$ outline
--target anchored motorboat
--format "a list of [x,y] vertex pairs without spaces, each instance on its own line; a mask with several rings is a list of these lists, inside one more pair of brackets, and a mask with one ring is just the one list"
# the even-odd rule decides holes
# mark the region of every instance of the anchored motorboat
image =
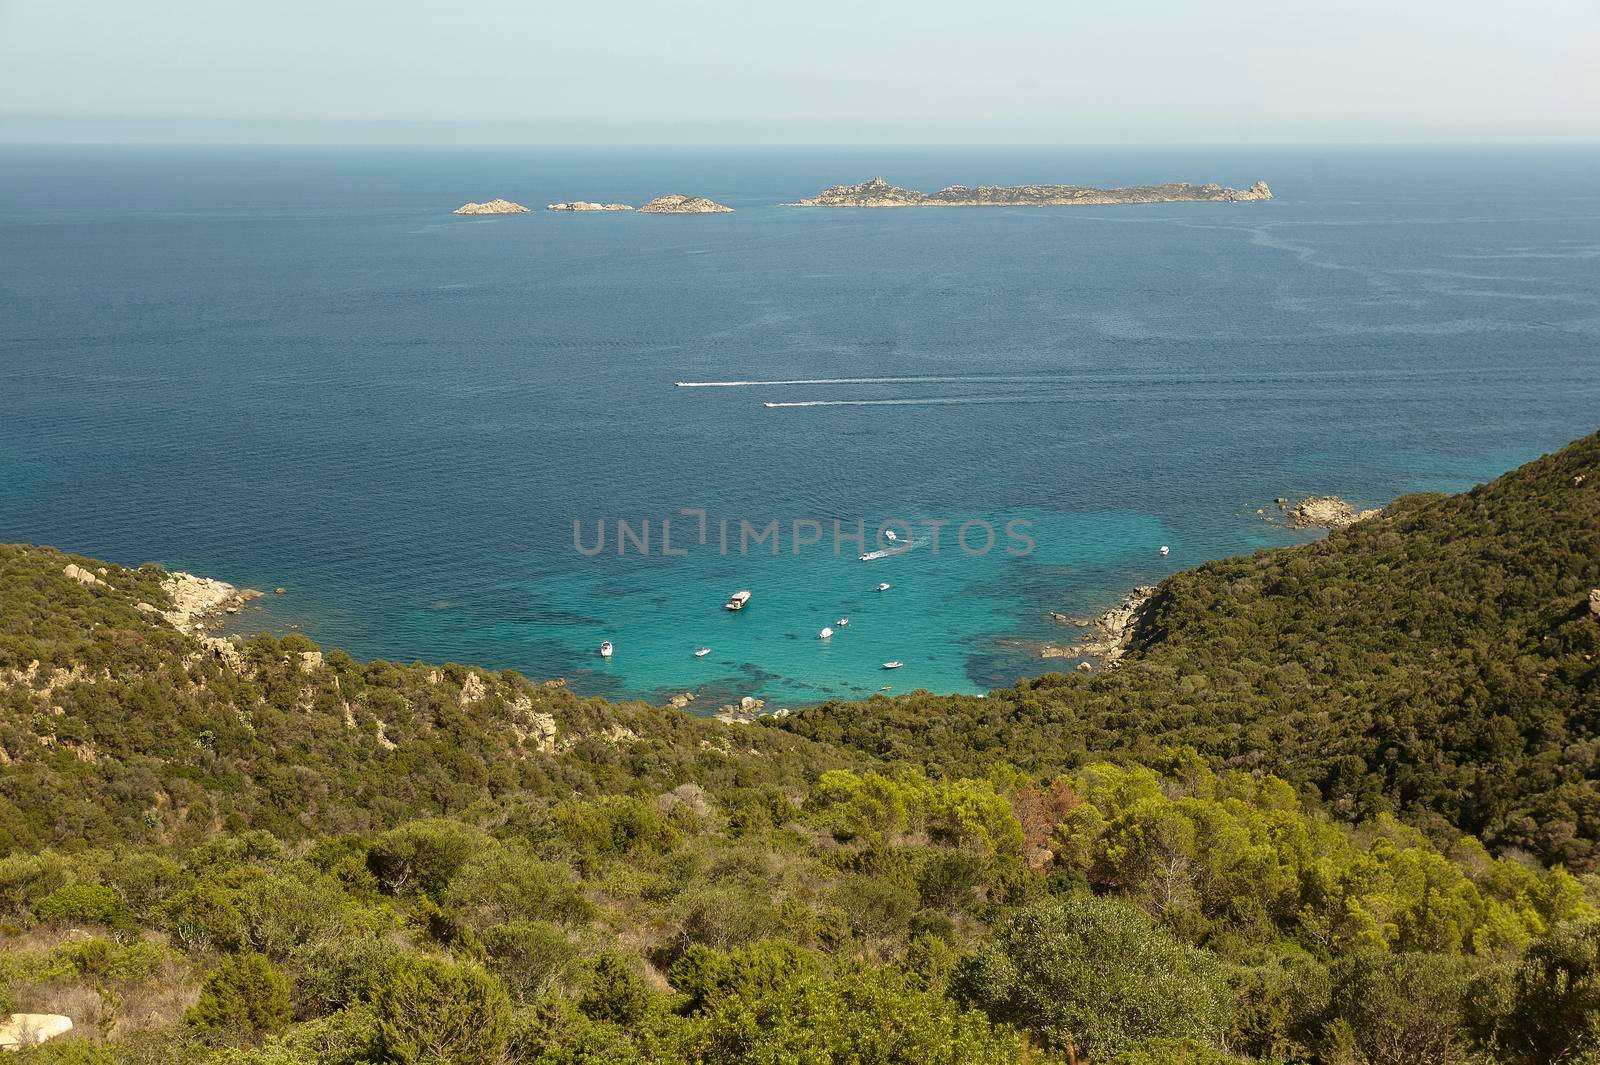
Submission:
[[749,590],[739,590],[732,594],[729,598],[725,606],[726,610],[735,611],[743,609],[746,604],[750,601],[752,594]]
[[833,628],[829,627],[825,627],[818,633],[818,638],[825,640],[831,638],[834,634]]
[[849,625],[849,617],[842,617],[837,620],[836,625],[839,627],[844,627]]
[[898,660],[893,660],[884,662],[882,668],[886,670],[891,670],[901,668],[904,663]]
[[599,653],[601,657],[606,658],[612,657],[614,650],[612,642],[608,640],[602,642],[599,648]]
[[891,586],[888,582],[884,582],[879,584],[877,589],[879,592],[883,592],[889,590]]
[[1168,556],[1170,554],[1170,550],[1169,546],[1163,545],[1160,549],[1160,555],[1164,557]]
[[707,647],[699,648],[693,653],[696,658],[708,656],[711,652],[711,648]]

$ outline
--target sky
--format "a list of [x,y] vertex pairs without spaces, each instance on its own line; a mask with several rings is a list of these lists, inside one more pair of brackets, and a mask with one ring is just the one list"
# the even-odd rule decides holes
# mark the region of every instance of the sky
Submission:
[[256,0],[0,0],[0,142],[819,144],[1406,142],[1600,139],[1600,3],[1595,0],[1284,0],[1250,3],[1077,0],[868,0],[864,3],[773,3],[766,0],[608,0],[607,4],[541,0]]

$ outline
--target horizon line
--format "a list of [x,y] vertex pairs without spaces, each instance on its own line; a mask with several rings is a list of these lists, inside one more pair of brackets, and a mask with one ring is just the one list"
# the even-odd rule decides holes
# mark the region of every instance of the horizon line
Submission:
[[341,149],[376,148],[505,149],[707,149],[776,150],[825,148],[890,151],[912,149],[1141,149],[1186,148],[1463,147],[1600,147],[1600,134],[1579,137],[1363,139],[1257,139],[1114,141],[973,141],[943,140],[886,142],[802,140],[775,142],[696,140],[672,141],[548,141],[352,140],[343,142],[330,140],[114,139],[9,139],[0,133],[0,148],[155,148],[304,148]]

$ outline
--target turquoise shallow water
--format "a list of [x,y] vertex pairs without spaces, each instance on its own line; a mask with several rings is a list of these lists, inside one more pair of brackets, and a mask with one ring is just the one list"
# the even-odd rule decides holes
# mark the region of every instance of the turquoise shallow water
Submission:
[[[247,623],[303,630],[360,656],[450,659],[567,678],[583,692],[654,697],[693,688],[704,705],[750,693],[785,706],[880,688],[980,691],[1041,670],[1038,642],[1071,635],[1047,615],[1102,610],[1133,585],[1212,557],[1293,541],[1254,515],[1275,496],[1334,492],[1366,505],[1415,489],[1462,489],[1594,429],[1600,404],[1600,152],[1593,148],[1417,149],[435,151],[3,149],[0,162],[0,539],[44,542],[133,564],[148,559],[291,594],[264,602]],[[572,522],[676,520],[682,507],[749,522],[1028,521],[1037,548],[1025,558],[922,549],[867,564],[823,545],[779,557],[693,546],[685,557],[583,556],[572,548]],[[1268,179],[1280,197],[1270,204],[1034,209],[813,212],[779,206],[831,183],[879,174],[908,186],[1062,180],[1099,184]],[[706,194],[738,209],[723,216],[554,215],[456,219],[448,211],[467,199],[643,201],[667,190]],[[675,381],[810,381],[765,387],[675,388]],[[741,586],[756,597],[738,616],[720,607]],[[815,633],[846,614],[852,623],[824,644]]]

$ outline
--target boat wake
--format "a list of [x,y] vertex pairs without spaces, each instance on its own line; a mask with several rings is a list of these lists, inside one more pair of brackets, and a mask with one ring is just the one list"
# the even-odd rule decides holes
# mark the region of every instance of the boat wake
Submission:
[[767,408],[799,408],[845,406],[893,406],[1040,403],[1061,402],[1079,397],[1065,395],[1053,396],[974,395],[951,397],[919,397],[853,400],[765,401],[762,405]]
[[901,384],[1011,383],[1054,380],[1063,381],[1073,379],[1065,377],[1042,377],[1031,375],[958,375],[954,376],[893,376],[817,379],[765,379],[718,381],[676,381],[675,386],[682,388],[719,388],[774,387],[818,385]]

